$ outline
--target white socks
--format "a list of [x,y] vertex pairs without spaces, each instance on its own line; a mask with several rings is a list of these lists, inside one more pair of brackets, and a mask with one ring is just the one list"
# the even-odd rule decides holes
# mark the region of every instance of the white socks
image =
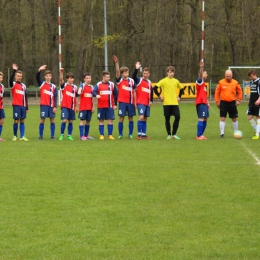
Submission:
[[225,125],[225,121],[223,122],[224,121],[220,121],[220,131],[221,135],[224,134]]
[[260,119],[257,119],[256,133],[257,136],[259,136],[260,128]]
[[232,122],[233,124],[234,131],[237,131],[238,129],[238,121],[234,122]]
[[249,121],[254,130],[256,131],[256,123],[254,119],[253,118],[250,120]]

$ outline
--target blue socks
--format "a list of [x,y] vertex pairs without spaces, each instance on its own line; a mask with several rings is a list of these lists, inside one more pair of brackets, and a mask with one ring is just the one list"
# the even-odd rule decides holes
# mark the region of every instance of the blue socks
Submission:
[[25,127],[24,123],[20,123],[20,138],[23,138],[24,136],[25,131]]
[[197,135],[198,137],[202,136],[205,128],[204,127],[204,122],[202,121],[198,121],[197,128]]
[[138,120],[137,126],[138,134],[138,135],[142,135],[142,124],[143,126],[142,121]]
[[64,135],[64,132],[66,127],[66,123],[62,122],[61,125],[61,135]]
[[108,124],[107,127],[108,131],[108,135],[112,135],[113,131],[113,125],[112,124]]
[[203,121],[203,134],[205,130],[207,125],[207,121]]
[[83,135],[84,137],[84,125],[79,125],[80,139]]
[[99,129],[100,135],[104,135],[104,125],[99,125]]
[[142,135],[145,136],[146,136],[146,134],[147,126],[146,121],[142,121]]
[[90,125],[85,125],[85,136],[86,138],[89,134]]
[[17,138],[18,124],[13,124],[13,130],[14,136],[16,136]]
[[134,126],[134,122],[132,121],[130,121],[129,124],[129,135],[132,135],[133,133]]
[[120,122],[119,121],[118,126],[119,135],[123,136],[123,123]]
[[71,123],[69,123],[68,126],[68,136],[71,136],[73,128],[73,124]]
[[4,126],[0,125],[0,137],[2,133],[2,127]]
[[[43,138],[41,137],[43,137],[44,127],[44,123],[40,123],[39,126],[39,137]],[[51,123],[50,126],[51,138],[54,137],[55,133],[55,123]]]
[[45,124],[40,123],[39,126],[39,137],[43,137],[44,125]]
[[55,134],[55,123],[51,123],[50,126],[51,134],[51,138],[53,138]]

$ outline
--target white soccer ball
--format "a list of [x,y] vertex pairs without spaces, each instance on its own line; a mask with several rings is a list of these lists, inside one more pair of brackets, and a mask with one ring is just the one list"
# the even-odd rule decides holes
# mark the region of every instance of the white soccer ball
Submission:
[[241,131],[237,130],[234,132],[234,138],[239,140],[242,139],[243,135],[243,133]]

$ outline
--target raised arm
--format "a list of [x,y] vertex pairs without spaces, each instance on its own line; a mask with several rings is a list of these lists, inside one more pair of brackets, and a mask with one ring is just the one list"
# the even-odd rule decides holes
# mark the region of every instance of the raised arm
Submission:
[[12,89],[13,85],[14,79],[15,74],[18,69],[18,65],[16,64],[14,64],[12,65],[13,71],[10,78],[9,83],[9,84]]
[[64,68],[61,68],[60,71],[59,76],[59,80],[61,86],[62,84],[63,86],[64,82],[63,76]]
[[120,76],[119,62],[117,56],[113,55],[112,57],[114,61],[115,65],[116,73],[116,78],[117,80]]
[[46,69],[47,65],[42,65],[38,70],[37,74],[36,75],[36,79],[39,87],[40,86],[41,86],[43,82],[40,77],[40,75],[41,71]]
[[201,61],[200,64],[199,78],[202,79],[203,77],[204,64],[205,63]]
[[140,70],[141,64],[138,60],[135,65],[135,70],[132,76],[132,77],[137,84],[137,78],[138,80],[137,76],[139,68]]

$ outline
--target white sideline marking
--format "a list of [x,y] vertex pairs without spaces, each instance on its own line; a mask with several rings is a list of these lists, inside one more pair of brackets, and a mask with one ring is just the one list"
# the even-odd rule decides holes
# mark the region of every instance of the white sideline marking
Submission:
[[[253,158],[256,162],[257,165],[260,165],[260,159],[248,148],[247,147],[243,142],[240,142],[240,143],[243,147]],[[217,112],[213,109],[210,110],[215,114],[217,114]]]
[[260,160],[251,150],[246,147],[244,143],[241,142],[241,144],[244,148],[255,160],[257,165],[260,165]]

